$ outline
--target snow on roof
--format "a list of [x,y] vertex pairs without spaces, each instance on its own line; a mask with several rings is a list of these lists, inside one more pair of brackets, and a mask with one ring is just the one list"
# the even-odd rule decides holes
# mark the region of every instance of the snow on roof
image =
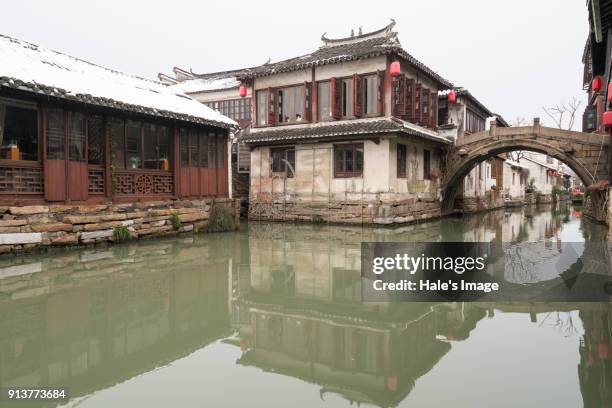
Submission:
[[507,163],[511,166],[526,169],[528,169],[528,167],[516,161],[510,159],[506,159],[506,163]]
[[115,107],[125,110],[135,111],[156,116],[169,117],[199,123],[207,123],[229,127],[238,125],[233,120],[209,108],[192,98],[156,81],[130,75],[94,64],[68,55],[0,34],[0,85],[37,92],[52,93],[53,95],[99,105]]
[[177,92],[188,94],[203,92],[222,90],[238,88],[241,82],[234,76],[225,76],[227,77],[207,78],[198,78],[186,80],[169,86],[171,89]]

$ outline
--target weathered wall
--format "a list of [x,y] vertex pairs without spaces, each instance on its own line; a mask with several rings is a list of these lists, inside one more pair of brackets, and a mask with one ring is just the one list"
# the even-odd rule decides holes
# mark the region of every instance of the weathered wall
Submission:
[[525,186],[522,181],[521,171],[512,167],[508,163],[504,163],[503,169],[504,173],[504,194],[508,200],[512,200],[523,201],[525,194],[524,190]]
[[[256,219],[292,220],[362,223],[399,223],[440,216],[439,205],[440,193],[438,177],[434,177],[430,180],[423,180],[423,149],[429,149],[431,153],[431,170],[434,175],[439,174],[440,154],[433,143],[417,138],[382,138],[378,143],[368,140],[358,140],[364,143],[364,169],[362,177],[333,178],[333,143],[304,144],[295,146],[296,154],[295,177],[291,178],[271,174],[270,147],[258,147],[253,149],[251,155],[251,173],[249,218]],[[407,178],[397,178],[396,152],[397,143],[406,144],[408,153]]]
[[[239,224],[239,205],[237,200],[227,199],[188,201],[166,201],[125,204],[91,205],[61,205],[39,206],[5,207],[0,208],[0,253],[20,251],[46,246],[64,246],[116,242],[115,230],[119,228],[126,228],[131,239],[153,236],[168,235],[186,232],[196,232],[207,227],[212,204],[231,208],[234,213],[235,226]],[[171,220],[176,213],[181,226],[177,230]]]

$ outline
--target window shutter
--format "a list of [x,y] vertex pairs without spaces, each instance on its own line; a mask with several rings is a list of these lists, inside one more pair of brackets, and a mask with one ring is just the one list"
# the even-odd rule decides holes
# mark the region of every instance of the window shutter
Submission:
[[268,125],[272,126],[276,124],[275,107],[276,101],[275,94],[276,90],[273,88],[268,88]]
[[392,79],[392,115],[396,117],[404,119],[406,112],[407,103],[406,94],[406,79],[405,75],[401,75]]
[[410,78],[406,78],[405,83],[405,98],[406,96],[405,105],[405,109],[404,113],[405,119],[409,121],[414,122],[414,116],[415,116],[414,112],[415,100],[414,83],[414,79]]
[[312,83],[305,81],[304,84],[304,100],[303,104],[304,108],[304,119],[309,122],[312,121],[312,107],[311,103],[312,97]]
[[437,125],[437,93],[432,90],[430,92],[430,120],[429,124],[430,128],[435,129]]
[[332,117],[335,119],[340,119],[341,115],[341,81],[337,81],[335,77],[331,79],[331,97],[332,107],[331,105]]
[[384,113],[384,83],[385,71],[378,71],[377,80],[377,109],[378,115],[383,115]]
[[362,84],[361,77],[355,73],[353,76],[353,112],[354,116],[358,118],[363,115],[362,108]]
[[420,84],[415,84],[414,87],[414,112],[413,123],[419,124],[421,121],[421,114],[422,110],[421,101],[421,96],[422,88]]

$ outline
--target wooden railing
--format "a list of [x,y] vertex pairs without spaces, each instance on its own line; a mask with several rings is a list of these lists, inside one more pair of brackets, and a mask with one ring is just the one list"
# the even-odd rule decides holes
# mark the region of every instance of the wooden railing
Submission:
[[90,167],[88,171],[88,194],[93,195],[105,195],[105,173],[104,169],[100,168],[92,168]]

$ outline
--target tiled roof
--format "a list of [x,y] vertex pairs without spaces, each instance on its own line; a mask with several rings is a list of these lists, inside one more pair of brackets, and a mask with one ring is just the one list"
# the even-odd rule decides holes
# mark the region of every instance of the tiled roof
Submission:
[[[483,104],[475,97],[471,94],[467,88],[461,87],[454,87],[453,89],[457,96],[464,97],[468,99],[488,116],[494,116],[495,114],[493,113]],[[450,88],[449,90],[444,90],[438,91],[438,96],[446,96],[450,92]]]
[[312,53],[274,63],[267,64],[247,70],[243,76],[238,77],[242,79],[273,75],[279,73],[306,69],[311,67],[364,59],[385,55],[393,55],[400,59],[405,61],[445,87],[452,87],[452,83],[445,79],[401,48],[396,32],[390,30],[394,27],[394,22],[381,30],[359,36],[333,40],[322,37],[324,45]]
[[249,144],[276,144],[288,141],[293,141],[313,139],[320,139],[339,138],[345,136],[358,136],[391,133],[403,133],[447,144],[453,143],[434,131],[394,118],[375,118],[348,120],[335,122],[322,122],[314,124],[283,126],[247,130],[240,134],[240,141]]
[[238,127],[237,122],[207,107],[188,96],[170,89],[159,82],[127,74],[107,68],[55,51],[0,34],[0,88],[10,88],[43,96],[50,96],[72,101],[158,117],[229,128]]

